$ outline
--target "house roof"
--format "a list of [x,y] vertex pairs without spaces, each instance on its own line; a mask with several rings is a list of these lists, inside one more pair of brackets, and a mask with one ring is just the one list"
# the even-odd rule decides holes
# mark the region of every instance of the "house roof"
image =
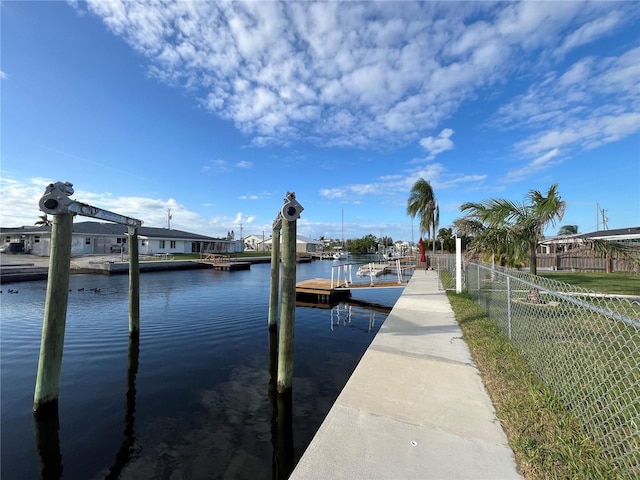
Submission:
[[541,242],[542,244],[557,243],[573,243],[584,239],[616,241],[640,241],[640,227],[629,227],[610,230],[602,230],[586,233],[567,235],[551,237]]
[[[171,229],[142,226],[138,228],[138,235],[150,238],[175,239],[182,239],[206,241],[217,241],[226,240],[179,230]],[[73,227],[73,233],[84,235],[108,235],[121,236],[126,235],[127,227],[119,224],[86,221],[84,222],[74,222]],[[15,228],[0,228],[0,234],[46,234],[51,232],[51,226],[24,226]]]

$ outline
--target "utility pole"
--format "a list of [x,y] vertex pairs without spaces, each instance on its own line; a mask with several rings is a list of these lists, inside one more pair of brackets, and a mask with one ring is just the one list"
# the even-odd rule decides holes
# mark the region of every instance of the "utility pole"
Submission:
[[170,231],[171,227],[171,221],[172,217],[171,212],[171,208],[167,208],[167,218],[168,228]]

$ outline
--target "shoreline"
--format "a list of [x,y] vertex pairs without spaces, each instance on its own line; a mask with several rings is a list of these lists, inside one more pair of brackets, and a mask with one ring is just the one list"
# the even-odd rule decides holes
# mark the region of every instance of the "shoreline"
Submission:
[[[0,257],[0,284],[48,279],[49,257],[41,257],[29,254],[8,254],[2,253]],[[116,274],[127,274],[129,270],[128,261],[121,261],[121,254],[99,254],[97,255],[83,255],[71,257],[70,266],[70,274],[103,274],[107,275]],[[214,268],[215,267],[195,260],[153,260],[139,260],[140,273],[150,272]],[[253,264],[260,263],[270,263],[270,257],[250,257],[239,259],[237,263]]]

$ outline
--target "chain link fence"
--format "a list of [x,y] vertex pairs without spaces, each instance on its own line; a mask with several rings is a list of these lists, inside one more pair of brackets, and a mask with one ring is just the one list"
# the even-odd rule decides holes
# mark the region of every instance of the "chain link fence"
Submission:
[[[515,270],[507,270],[469,262],[464,268],[464,287],[496,323],[534,370],[556,393],[583,423],[586,429],[600,444],[613,461],[632,478],[640,478],[640,300],[636,298],[602,294],[550,279]],[[455,256],[443,256],[438,266],[444,288],[455,288]]]

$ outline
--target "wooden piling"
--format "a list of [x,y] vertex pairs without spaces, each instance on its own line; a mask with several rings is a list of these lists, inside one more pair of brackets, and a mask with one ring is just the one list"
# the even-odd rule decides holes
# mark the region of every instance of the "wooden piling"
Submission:
[[136,227],[128,227],[129,241],[129,334],[131,338],[139,339],[140,318],[139,297],[139,282],[140,277],[139,260],[138,237]]
[[40,418],[58,416],[58,404],[59,388],[66,322],[72,237],[73,219],[73,213],[54,214],[51,236],[50,257],[41,342],[34,397],[33,411],[36,416]]
[[292,389],[293,364],[294,332],[295,322],[296,292],[296,220],[290,221],[282,220],[282,283],[278,364],[278,381],[277,386],[279,395]]
[[271,267],[270,290],[270,297],[269,310],[268,325],[270,329],[277,329],[277,323],[279,300],[279,288],[280,256],[280,236],[281,222],[279,217],[274,224],[272,235]]

